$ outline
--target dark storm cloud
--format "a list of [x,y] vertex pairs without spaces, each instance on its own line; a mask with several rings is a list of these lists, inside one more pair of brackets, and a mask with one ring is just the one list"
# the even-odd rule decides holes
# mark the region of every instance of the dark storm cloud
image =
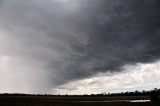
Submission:
[[78,56],[73,56],[74,63],[67,68],[67,72],[64,72],[64,76],[68,79],[74,79],[86,77],[91,76],[99,72],[106,72],[108,71],[113,72],[120,71],[122,66],[129,64],[141,63],[152,62],[159,59],[160,49],[160,34],[159,30],[160,26],[160,20],[159,22],[160,15],[159,8],[160,10],[160,5],[158,0],[148,1],[150,0],[140,0],[142,1],[134,0],[129,1],[125,0],[120,0],[122,1],[117,0],[113,1],[109,0],[102,0],[101,2],[97,2],[97,0],[93,0],[92,3],[89,1],[85,4],[83,9],[78,13],[75,16],[71,17],[74,24],[77,24],[74,30],[80,33],[83,32],[89,37],[89,39],[86,46],[83,45],[78,47],[77,46],[73,47],[75,51],[82,53],[84,55]]
[[[158,0],[87,0],[67,0],[65,3],[65,0],[26,0],[28,1],[16,0],[12,1],[8,0],[0,0],[0,3],[3,2],[0,6],[0,27],[3,32],[7,32],[6,39],[8,39],[8,46],[5,42],[5,47],[2,47],[0,53],[11,56],[20,58],[24,60],[30,61],[34,64],[39,63],[41,67],[47,75],[43,79],[47,79],[48,88],[68,82],[73,80],[80,79],[92,76],[100,72],[119,72],[124,65],[131,64],[152,62],[160,58],[160,20],[160,1]],[[40,75],[37,70],[37,72],[36,76]],[[32,67],[37,67],[33,65]]]

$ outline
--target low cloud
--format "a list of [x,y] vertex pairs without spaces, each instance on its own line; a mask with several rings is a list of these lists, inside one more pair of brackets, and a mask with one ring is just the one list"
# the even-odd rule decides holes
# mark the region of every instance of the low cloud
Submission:
[[142,64],[140,63],[135,65],[131,65],[123,67],[124,71],[124,72],[117,74],[104,73],[101,73],[93,77],[68,83],[60,86],[51,90],[54,94],[95,94],[102,93],[107,92],[105,93],[112,92],[121,92],[126,91],[145,90],[150,90],[154,88],[155,87],[160,87],[160,83],[159,79],[160,75],[159,68],[160,70],[160,62],[158,61],[150,64]]

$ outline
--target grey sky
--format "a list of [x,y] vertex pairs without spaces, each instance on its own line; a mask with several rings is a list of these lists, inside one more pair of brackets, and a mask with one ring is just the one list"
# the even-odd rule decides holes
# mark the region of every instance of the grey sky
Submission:
[[[0,77],[3,88],[0,92],[18,92],[41,93],[48,93],[50,89],[55,88],[64,84],[75,81],[93,77],[100,73],[111,73],[105,76],[111,77],[113,73],[123,73],[123,67],[127,65],[134,65],[138,63],[144,64],[148,63],[152,63],[158,60],[160,56],[160,20],[159,22],[160,16],[159,10],[160,8],[160,4],[159,0],[115,0],[38,0],[0,0],[0,62],[1,60],[0,69]],[[23,88],[15,89],[16,86],[20,86]],[[9,85],[9,89],[7,89]]]

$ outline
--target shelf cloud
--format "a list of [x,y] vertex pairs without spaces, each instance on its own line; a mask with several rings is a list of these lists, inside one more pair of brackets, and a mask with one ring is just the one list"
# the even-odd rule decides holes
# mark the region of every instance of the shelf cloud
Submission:
[[[144,64],[149,63],[153,63],[160,58],[160,16],[160,1],[158,0],[104,0],[44,0],[0,0],[0,78],[3,88],[0,88],[0,92],[18,92],[41,93],[48,93],[48,90],[64,84],[74,81],[92,77],[100,73],[111,73],[109,76],[113,73],[123,73],[123,67],[127,65],[134,65],[140,63]],[[18,89],[13,89],[18,85],[22,87]]]

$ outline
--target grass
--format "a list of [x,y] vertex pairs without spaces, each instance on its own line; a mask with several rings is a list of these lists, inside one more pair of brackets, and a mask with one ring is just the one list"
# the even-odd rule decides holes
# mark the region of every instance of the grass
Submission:
[[[139,103],[125,102],[99,102],[102,101],[121,100],[146,100],[151,99],[147,96],[85,96],[87,97],[83,96],[20,96],[11,95],[7,96],[0,96],[0,106],[160,106],[159,104],[150,102]],[[86,102],[88,101],[94,101],[92,102]],[[84,102],[79,102],[79,101],[83,101]]]

